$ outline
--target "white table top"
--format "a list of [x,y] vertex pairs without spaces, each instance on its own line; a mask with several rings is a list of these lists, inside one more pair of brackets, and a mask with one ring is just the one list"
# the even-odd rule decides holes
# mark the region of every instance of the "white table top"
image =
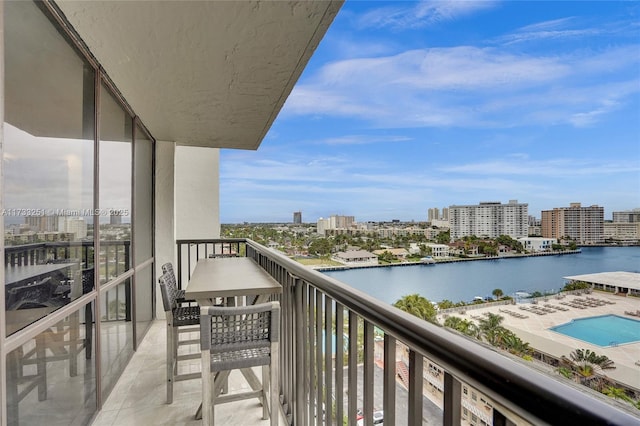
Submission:
[[282,292],[282,286],[262,268],[250,258],[244,257],[223,257],[219,258],[203,259],[198,261],[185,292],[185,299],[195,299],[199,304],[204,305],[206,300],[221,297],[234,297],[252,295],[278,294]]

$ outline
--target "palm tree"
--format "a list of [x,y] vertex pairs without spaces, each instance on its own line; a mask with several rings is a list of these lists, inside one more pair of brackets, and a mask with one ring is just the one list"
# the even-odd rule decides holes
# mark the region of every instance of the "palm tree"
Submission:
[[584,383],[596,377],[596,373],[610,369],[615,369],[614,361],[603,355],[598,355],[594,352],[588,349],[577,349],[570,353],[570,358],[563,356],[562,357],[561,361],[572,368],[573,371],[577,373],[578,378]]
[[446,327],[451,328],[461,333],[474,338],[478,339],[480,336],[479,327],[472,321],[455,316],[450,316],[445,320],[444,325]]
[[480,330],[478,326],[472,321],[467,320],[463,320],[461,327],[459,331],[468,336],[472,337],[476,339],[480,339]]
[[610,360],[607,356],[603,355],[598,355],[594,352],[588,349],[576,349],[569,355],[572,361],[577,364],[591,364],[595,369],[604,370],[611,369],[615,369],[614,361]]
[[503,336],[507,330],[501,326],[502,320],[503,322],[503,317],[499,315],[491,313],[488,313],[485,318],[482,318],[479,322],[479,328],[481,336],[489,343],[494,346],[499,346]]
[[531,354],[532,350],[527,342],[522,341],[515,333],[508,331],[502,336],[502,345],[504,349],[513,354],[521,356],[527,355]]
[[393,304],[395,307],[422,319],[433,323],[437,323],[436,315],[437,313],[435,308],[429,300],[417,294],[412,294],[404,296]]
[[450,316],[445,319],[444,326],[450,328],[457,330],[463,320],[461,317],[454,316]]
[[504,295],[503,291],[499,288],[495,288],[492,293],[496,298],[496,299],[500,299]]
[[489,343],[494,346],[499,346],[499,345],[506,330],[501,325],[503,317],[499,315],[491,313],[488,313],[486,317],[482,318],[479,322],[479,327],[480,335]]

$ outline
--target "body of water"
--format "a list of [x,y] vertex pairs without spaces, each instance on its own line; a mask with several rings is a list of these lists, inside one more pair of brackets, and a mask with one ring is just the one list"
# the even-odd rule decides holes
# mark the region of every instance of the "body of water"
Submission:
[[493,290],[498,287],[507,295],[512,295],[517,291],[534,292],[557,291],[565,285],[563,277],[584,274],[619,271],[640,272],[640,247],[593,247],[582,249],[582,253],[576,254],[484,260],[426,265],[354,269],[323,272],[325,274],[350,285],[387,303],[393,303],[405,295],[416,293],[436,302],[446,299],[456,302],[461,301],[469,302],[476,296],[491,296]]

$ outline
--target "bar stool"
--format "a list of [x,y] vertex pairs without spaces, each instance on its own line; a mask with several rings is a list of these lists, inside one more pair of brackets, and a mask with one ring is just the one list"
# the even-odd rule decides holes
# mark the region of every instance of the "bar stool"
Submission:
[[185,300],[185,289],[178,289],[177,282],[174,270],[171,262],[167,262],[161,266],[162,271],[165,277],[165,282],[168,286],[173,288],[176,296],[176,302],[179,304],[187,303],[188,304],[196,304],[195,300]]
[[179,346],[197,344],[201,341],[198,339],[190,339],[182,340],[179,338],[181,333],[191,333],[199,331],[200,317],[200,308],[197,306],[182,306],[177,303],[175,289],[167,284],[167,275],[165,274],[159,278],[159,282],[167,324],[167,404],[173,403],[173,386],[174,382],[201,378],[201,373],[178,374],[178,363],[181,361],[200,358],[200,353],[195,353],[182,355],[178,355]]
[[[214,407],[218,404],[259,397],[263,406],[263,419],[270,418],[271,426],[278,425],[279,388],[278,383],[280,311],[279,302],[269,302],[260,304],[241,307],[224,307],[210,306],[201,308],[200,321],[203,403],[202,407],[203,425],[214,426]],[[249,369],[255,366],[262,366],[262,385],[260,389],[253,391],[220,395],[230,371],[236,369]],[[267,397],[267,386],[269,388],[270,404]]]

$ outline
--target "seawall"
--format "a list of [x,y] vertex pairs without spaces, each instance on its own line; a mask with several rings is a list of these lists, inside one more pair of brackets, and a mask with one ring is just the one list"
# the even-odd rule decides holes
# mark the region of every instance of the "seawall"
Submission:
[[453,258],[441,259],[434,258],[435,263],[424,263],[420,261],[412,262],[404,262],[379,265],[347,265],[335,266],[319,267],[313,268],[320,272],[324,271],[345,270],[353,269],[376,268],[396,267],[405,266],[413,266],[417,265],[434,266],[441,263],[450,263],[470,261],[495,260],[502,259],[509,259],[527,257],[552,256],[575,254],[581,253],[580,249],[575,250],[568,250],[560,252],[546,252],[519,254],[511,254],[502,256],[482,257]]

